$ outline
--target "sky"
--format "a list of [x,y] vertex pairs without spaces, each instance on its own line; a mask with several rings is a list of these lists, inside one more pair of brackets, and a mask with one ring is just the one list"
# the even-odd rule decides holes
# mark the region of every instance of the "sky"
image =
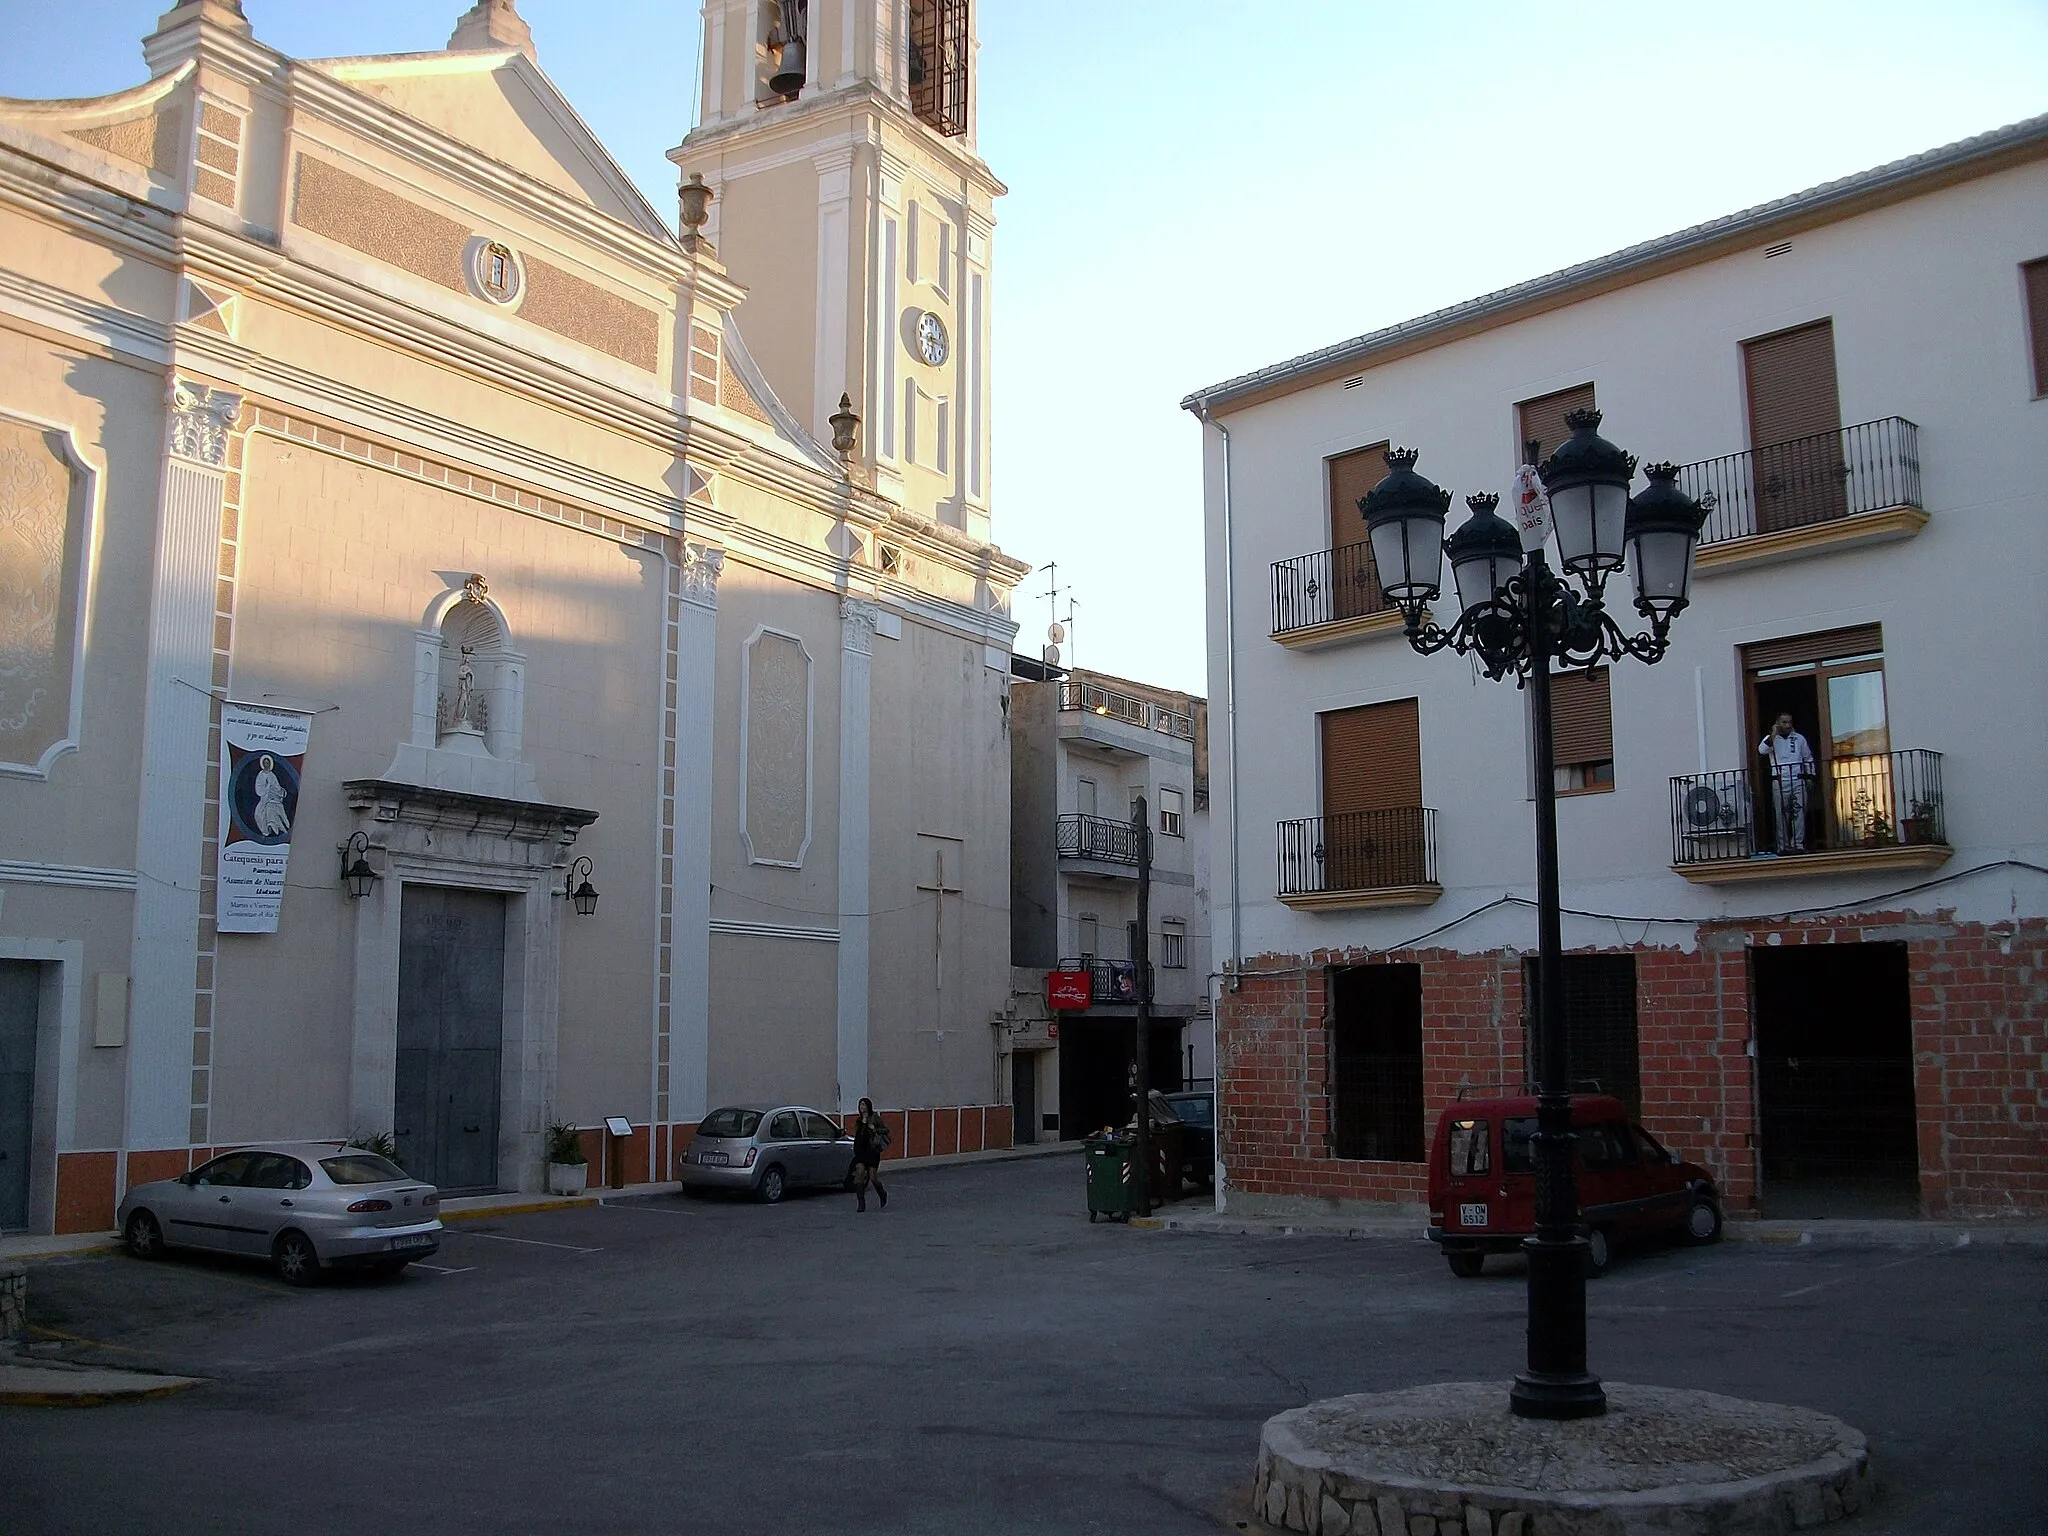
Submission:
[[[2041,0],[1945,0],[1917,5],[1817,0],[1536,4],[1427,0],[979,0],[979,151],[1011,191],[999,204],[994,256],[993,503],[996,542],[1037,566],[1056,560],[1072,663],[1204,692],[1200,428],[1178,402],[1196,388],[1631,244],[2048,110],[2048,4]],[[690,0],[520,0],[544,68],[663,214],[673,219],[675,172],[663,156],[695,120],[698,14]],[[42,97],[102,94],[144,79],[139,43],[169,0],[0,0],[0,95]],[[298,58],[442,47],[467,0],[244,0],[258,38]],[[1019,649],[1035,655],[1051,613],[1040,572],[1018,594]]]

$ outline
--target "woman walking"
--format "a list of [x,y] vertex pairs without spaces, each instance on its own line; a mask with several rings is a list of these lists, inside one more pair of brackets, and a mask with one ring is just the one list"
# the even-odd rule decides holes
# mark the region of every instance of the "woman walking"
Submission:
[[884,1150],[890,1143],[890,1132],[868,1097],[859,1100],[855,1131],[852,1179],[859,1213],[866,1210],[866,1192],[871,1185],[881,1206],[886,1207],[887,1192],[879,1177],[879,1166]]

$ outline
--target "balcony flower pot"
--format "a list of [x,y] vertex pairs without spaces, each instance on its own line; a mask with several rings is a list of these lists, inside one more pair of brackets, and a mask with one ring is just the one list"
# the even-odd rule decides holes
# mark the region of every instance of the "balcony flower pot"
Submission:
[[1930,844],[1935,841],[1934,822],[1932,816],[1909,816],[1902,819],[1899,825],[1900,842],[1907,844]]

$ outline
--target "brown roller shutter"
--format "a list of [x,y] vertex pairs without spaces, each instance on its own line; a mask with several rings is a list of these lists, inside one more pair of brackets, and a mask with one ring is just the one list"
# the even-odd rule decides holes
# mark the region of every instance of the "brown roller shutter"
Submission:
[[1421,806],[1418,701],[1412,698],[1322,714],[1323,814]]
[[1357,617],[1379,611],[1387,605],[1378,583],[1358,502],[1388,473],[1385,455],[1389,443],[1383,442],[1326,459],[1329,502],[1331,607],[1332,619]]
[[1527,444],[1533,440],[1539,445],[1534,462],[1540,463],[1569,436],[1570,430],[1565,423],[1566,416],[1574,410],[1595,408],[1594,384],[1589,383],[1520,403],[1518,408],[1517,462],[1523,462]]
[[1602,666],[1589,672],[1579,671],[1555,674],[1552,679],[1552,734],[1554,763],[1559,766],[1584,765],[1613,760],[1609,669]]
[[2026,264],[2023,269],[2034,371],[2034,389],[2036,396],[2048,395],[2048,258],[2042,258]]
[[1428,877],[1425,817],[1422,808],[1417,700],[1410,698],[1321,715],[1323,767],[1323,877],[1325,889],[1374,889],[1417,884]]
[[1761,533],[1828,521],[1846,515],[1846,472],[1841,450],[1841,424],[1831,320],[1826,320],[1743,343],[1749,402],[1757,531]]
[[1858,656],[1883,653],[1881,625],[1867,625],[1760,642],[1744,646],[1742,652],[1745,670],[1751,672],[1786,666],[1809,664]]

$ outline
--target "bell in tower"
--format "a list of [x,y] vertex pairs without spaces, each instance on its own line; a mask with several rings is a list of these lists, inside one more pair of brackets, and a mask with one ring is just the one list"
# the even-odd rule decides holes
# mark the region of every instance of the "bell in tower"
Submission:
[[777,62],[768,82],[770,91],[786,99],[795,98],[805,85],[807,64],[805,35],[808,23],[807,0],[779,0],[779,17],[770,34],[768,46],[776,52]]

